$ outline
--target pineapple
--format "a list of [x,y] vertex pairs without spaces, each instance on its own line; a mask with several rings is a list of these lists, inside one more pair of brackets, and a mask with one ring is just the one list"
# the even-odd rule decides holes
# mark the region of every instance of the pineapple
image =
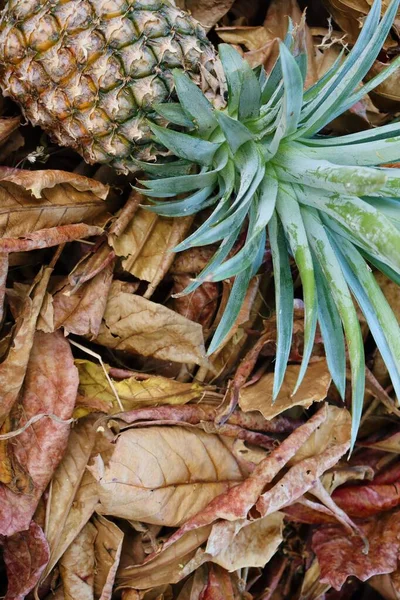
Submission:
[[[196,246],[219,243],[219,248],[209,263],[184,292],[192,292],[204,282],[235,277],[229,301],[209,348],[209,353],[214,352],[224,340],[239,313],[250,280],[260,268],[268,239],[273,260],[277,322],[277,348],[274,384],[274,398],[280,390],[290,352],[293,323],[293,289],[290,256],[294,259],[301,277],[305,310],[305,334],[302,364],[295,391],[303,379],[313,348],[317,322],[322,333],[329,368],[340,395],[344,397],[346,381],[346,340],[351,369],[353,426],[351,439],[354,445],[362,411],[365,379],[365,362],[362,337],[353,297],[364,314],[391,376],[395,392],[400,400],[400,328],[373,275],[368,262],[400,284],[400,169],[383,166],[400,160],[400,122],[337,138],[324,136],[321,132],[325,126],[400,67],[400,58],[364,86],[360,86],[388,34],[400,1],[393,0],[380,21],[381,1],[375,0],[354,47],[343,61],[341,56],[322,79],[304,92],[307,61],[302,36],[289,33],[280,46],[279,58],[270,74],[254,72],[230,45],[220,45],[219,52],[228,87],[228,104],[222,111],[212,106],[192,81],[179,69],[174,74],[179,103],[153,107],[161,114],[186,132],[150,125],[156,139],[179,158],[175,163],[140,165],[151,178],[141,181],[141,190],[153,203],[149,210],[171,217],[193,214],[206,207],[214,207],[206,221],[174,250],[181,251]],[[235,245],[245,226],[247,239],[239,251]]]
[[58,143],[75,149],[89,162],[109,163],[125,173],[136,168],[130,157],[150,160],[158,154],[147,122],[159,119],[152,109],[154,103],[168,102],[173,91],[173,80],[171,69],[179,67],[189,72],[195,81],[204,88],[209,82],[215,89],[216,79],[214,75],[215,53],[199,23],[166,0],[9,0],[4,9],[0,24],[0,85],[4,94],[10,96],[20,104],[27,118],[35,125],[41,126]]

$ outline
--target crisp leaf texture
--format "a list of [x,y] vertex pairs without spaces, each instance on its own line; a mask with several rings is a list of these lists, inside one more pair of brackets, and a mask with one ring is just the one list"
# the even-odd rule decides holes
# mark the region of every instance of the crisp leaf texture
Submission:
[[114,282],[111,288],[99,334],[96,339],[97,343],[101,344],[107,347],[176,362],[206,364],[202,329],[200,325],[194,323],[159,304],[154,303],[140,296],[124,292],[121,282]]

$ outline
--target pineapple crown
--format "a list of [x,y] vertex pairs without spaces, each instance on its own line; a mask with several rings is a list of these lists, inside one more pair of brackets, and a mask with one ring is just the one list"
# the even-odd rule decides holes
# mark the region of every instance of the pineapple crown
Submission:
[[[370,130],[340,137],[328,137],[318,134],[325,126],[381,83],[399,67],[400,57],[365,85],[359,86],[380,50],[396,14],[399,0],[393,0],[381,20],[381,0],[375,0],[355,45],[345,58],[342,53],[326,74],[310,88],[304,91],[307,62],[304,35],[294,35],[291,23],[285,40],[280,43],[279,58],[268,77],[262,68],[257,74],[229,44],[218,46],[228,88],[227,107],[221,110],[214,108],[187,75],[180,71],[174,73],[178,103],[156,105],[155,110],[181,131],[150,125],[156,139],[179,159],[166,164],[137,163],[149,176],[140,191],[152,200],[148,209],[164,216],[175,217],[191,215],[207,207],[214,207],[210,215],[196,231],[174,249],[180,251],[196,246],[219,243],[213,258],[183,293],[191,293],[205,281],[218,281],[235,276],[228,304],[209,347],[212,354],[224,340],[238,315],[250,281],[262,264],[267,238],[271,249],[274,272],[277,325],[277,348],[273,396],[277,396],[283,380],[291,346],[293,323],[293,286],[289,257],[295,260],[302,282],[305,316],[304,353],[295,392],[304,376],[311,355],[318,320],[324,342],[327,361],[333,380],[343,399],[346,385],[346,340],[351,369],[353,426],[351,439],[354,443],[362,412],[365,374],[363,341],[352,294],[364,314],[391,376],[396,395],[400,398],[400,332],[398,324],[366,261],[400,284],[400,169],[375,166],[400,160],[400,123],[396,122]],[[232,251],[247,221],[246,241],[234,255]]]

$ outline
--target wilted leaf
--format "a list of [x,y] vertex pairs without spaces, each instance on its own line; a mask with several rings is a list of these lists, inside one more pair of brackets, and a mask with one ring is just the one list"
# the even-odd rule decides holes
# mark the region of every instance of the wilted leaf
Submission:
[[93,337],[98,335],[106,306],[108,295],[112,282],[114,263],[111,262],[93,278],[83,283],[75,292],[72,285],[65,280],[58,285],[53,297],[52,305],[53,315],[53,324],[55,330],[63,327],[66,334],[71,333]]
[[113,283],[108,299],[103,321],[96,342],[110,348],[176,362],[202,364],[207,364],[201,325],[192,322],[160,304],[155,303],[140,296],[123,292],[119,281]]
[[25,376],[35,332],[37,320],[52,270],[50,267],[39,272],[32,285],[31,294],[27,295],[22,304],[20,313],[16,320],[15,331],[8,354],[4,361],[0,365],[0,423],[2,423],[17,399],[20,390]]
[[99,516],[94,519],[94,523],[97,533],[94,544],[96,567],[94,582],[94,588],[95,598],[99,598],[99,600],[109,600],[111,599],[114,582],[120,558],[123,540],[123,532],[116,525],[102,516]]
[[300,365],[289,365],[286,371],[285,378],[278,396],[274,403],[272,397],[274,374],[270,373],[266,374],[254,384],[241,389],[239,399],[239,405],[243,411],[259,410],[266,419],[270,419],[288,409],[294,406],[301,406],[307,408],[314,402],[320,402],[326,397],[331,381],[331,377],[325,360],[310,363],[302,383],[296,393],[292,395],[298,376],[300,369]]
[[181,580],[183,568],[191,559],[197,550],[205,541],[210,533],[211,527],[207,526],[188,533],[181,537],[178,541],[161,553],[152,555],[149,560],[145,564],[133,565],[131,561],[127,564],[123,563],[124,555],[124,551],[122,552],[121,565],[117,575],[117,584],[122,587],[130,587],[138,589],[147,589],[171,583],[175,583]]
[[123,268],[139,279],[152,283],[151,288],[154,289],[168,271],[175,257],[172,249],[182,241],[186,235],[193,220],[192,217],[178,218],[173,219],[159,216],[143,208],[139,208],[124,231],[117,236],[110,236],[110,242],[114,249],[117,256],[125,257],[122,261]]
[[[184,383],[156,375],[147,375],[143,373],[132,373],[132,376],[121,380],[112,380],[125,411],[130,411],[142,407],[155,406],[161,404],[183,404],[200,397],[203,391],[203,387],[196,383]],[[83,406],[94,407],[105,412],[119,412],[120,410],[113,392],[101,366],[90,361],[82,360],[77,360],[75,364],[78,368],[80,381],[78,391],[79,404]]]
[[[217,307],[219,294],[219,288],[218,284],[211,282],[206,282],[201,285],[193,292],[184,296],[177,297],[172,299],[171,304],[173,310],[190,320],[201,324],[203,328],[208,329],[210,326]],[[191,283],[192,278],[188,275],[173,275],[174,284],[170,295],[179,294]]]
[[[102,449],[105,437],[96,432],[94,425],[96,418],[89,416],[82,420],[71,431],[65,455],[54,474],[51,484],[51,493],[46,512],[46,527],[45,531],[49,544],[51,554],[49,563],[43,575],[43,579],[45,578],[74,539],[89,520],[98,501],[97,487],[94,478],[86,468],[93,452],[97,453]],[[101,445],[96,447],[96,442]]]
[[23,600],[35,586],[39,579],[49,559],[49,550],[47,542],[42,530],[33,520],[27,527],[27,531],[23,531],[6,538],[4,542],[4,559],[7,569],[8,589],[4,600]]
[[[399,69],[396,69],[396,71],[374,90],[371,94],[371,98],[379,109],[385,111],[398,111],[400,107],[400,76]],[[376,60],[368,74],[367,80],[377,75],[387,68],[388,64]],[[399,26],[400,24],[400,17],[399,19]]]
[[[47,334],[36,332],[22,390],[22,395],[12,417],[17,427],[23,426],[33,417],[39,414],[45,415],[13,439],[13,454],[29,478],[30,489],[24,489],[22,482],[13,482],[12,486],[1,485],[0,490],[1,505],[0,532],[4,535],[11,535],[15,532],[28,528],[31,519],[40,498],[63,455],[67,444],[70,426],[69,421],[74,407],[78,384],[78,375],[68,341],[59,333]],[[55,416],[55,419],[48,418],[47,415]],[[24,493],[17,493],[18,483],[20,487],[19,491]]]
[[78,598],[81,600],[94,600],[93,590],[95,565],[94,542],[97,535],[97,530],[91,523],[87,523],[85,526],[65,552],[61,559],[59,564],[60,574],[62,579],[64,595],[65,600],[74,600]]
[[280,471],[301,449],[315,430],[323,424],[329,417],[328,408],[324,406],[304,424],[300,426],[254,468],[253,472],[242,482],[215,498],[201,511],[190,519],[169,539],[164,548],[172,544],[184,534],[203,526],[208,525],[219,519],[230,521],[247,518],[250,510],[256,503],[266,487],[276,476]]
[[17,238],[9,238],[3,237],[0,241],[0,252],[25,252],[33,250],[55,246],[76,240],[99,235],[103,233],[102,227],[88,225],[81,223],[75,224],[63,225],[46,229],[40,229],[31,233],[23,234]]
[[177,0],[177,5],[182,8],[188,11],[207,29],[213,27],[230,9],[234,2],[234,0]]
[[0,144],[3,144],[11,134],[14,131],[19,127],[20,123],[20,117],[14,117],[10,118],[0,118]]
[[129,429],[120,434],[115,442],[115,450],[108,463],[99,465],[96,474],[98,481],[100,504],[97,511],[101,514],[168,526],[179,526],[205,507],[210,501],[242,480],[243,476],[239,464],[230,449],[226,439],[197,430],[193,430],[180,427],[151,427],[144,429]]
[[104,201],[108,193],[108,187],[94,180],[72,173],[61,171],[30,171],[0,167],[0,236],[12,238],[26,235],[35,231],[74,223],[89,222],[96,216],[106,210],[107,206]]
[[312,547],[317,556],[321,570],[321,583],[328,583],[338,591],[349,576],[355,576],[364,582],[374,575],[390,573],[396,570],[400,546],[400,521],[398,511],[386,514],[379,518],[372,519],[365,523],[360,525],[369,543],[369,550],[367,555],[364,551],[364,544],[361,538],[357,536],[349,536],[346,530],[339,526],[333,525],[322,526],[314,532],[312,540]]
[[6,284],[7,279],[9,262],[8,258],[8,254],[2,253],[0,256],[0,324],[3,318],[4,304]]
[[368,585],[378,592],[385,600],[400,600],[400,569],[398,569],[390,574],[378,575],[371,577],[368,581]]
[[284,515],[277,512],[266,517],[252,521],[247,520],[227,521],[221,521],[214,524],[211,530],[205,549],[199,549],[194,557],[184,568],[183,574],[186,575],[205,562],[212,562],[219,565],[230,572],[249,567],[263,567],[273,556],[283,540],[282,536]]

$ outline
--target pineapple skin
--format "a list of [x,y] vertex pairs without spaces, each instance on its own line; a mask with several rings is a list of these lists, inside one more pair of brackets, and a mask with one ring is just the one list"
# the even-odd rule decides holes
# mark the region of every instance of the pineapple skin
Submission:
[[200,24],[189,15],[166,0],[9,0],[2,12],[0,23],[0,86],[5,96],[9,96],[20,105],[27,119],[47,132],[54,141],[63,146],[73,147],[88,163],[107,163],[125,173],[138,170],[131,158],[148,161],[156,158],[160,151],[153,139],[147,120],[164,124],[152,109],[153,104],[167,102],[174,99],[172,68],[183,68],[204,91],[218,99],[218,59]]

